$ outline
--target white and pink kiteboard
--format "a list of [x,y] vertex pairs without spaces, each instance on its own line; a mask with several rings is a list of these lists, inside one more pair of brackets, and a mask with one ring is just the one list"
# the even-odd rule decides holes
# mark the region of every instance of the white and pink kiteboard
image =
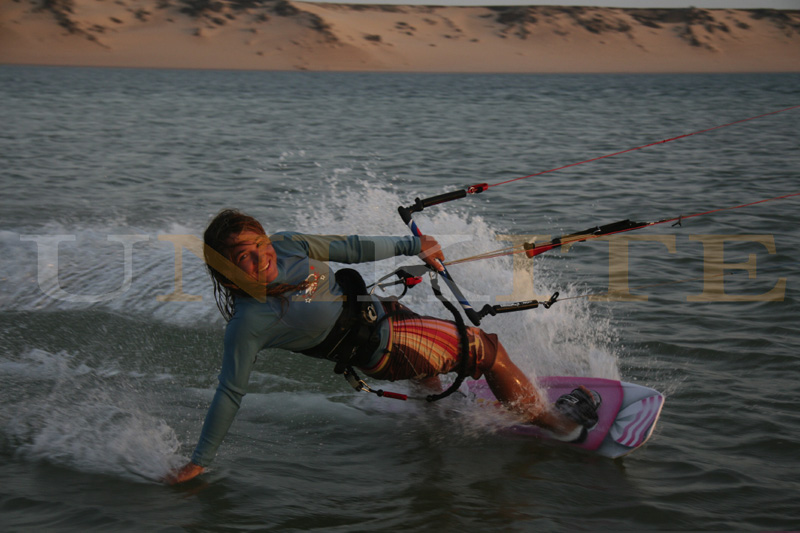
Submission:
[[[555,402],[558,397],[570,392],[580,384],[598,393],[602,400],[598,412],[599,421],[595,427],[589,432],[585,441],[579,444],[569,443],[564,444],[581,448],[606,457],[615,458],[623,456],[633,451],[645,443],[652,434],[661,412],[665,400],[663,395],[654,389],[630,383],[598,378],[556,377],[545,377],[539,379],[540,388],[546,389],[550,402]],[[498,403],[485,380],[468,381],[469,390],[480,402]],[[510,433],[552,440],[548,433],[535,426],[528,424],[517,424],[506,428]]]

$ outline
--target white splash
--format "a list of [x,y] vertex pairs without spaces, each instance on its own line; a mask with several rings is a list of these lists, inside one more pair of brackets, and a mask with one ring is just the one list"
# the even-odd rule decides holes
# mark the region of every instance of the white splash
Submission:
[[0,441],[16,455],[29,460],[40,460],[86,472],[114,475],[138,481],[157,481],[183,460],[178,454],[179,443],[174,431],[165,421],[150,414],[153,406],[146,405],[146,397],[130,388],[122,373],[113,368],[92,368],[66,353],[51,353],[36,348],[14,359],[0,358],[0,373],[3,383],[1,394],[5,408],[0,416]]

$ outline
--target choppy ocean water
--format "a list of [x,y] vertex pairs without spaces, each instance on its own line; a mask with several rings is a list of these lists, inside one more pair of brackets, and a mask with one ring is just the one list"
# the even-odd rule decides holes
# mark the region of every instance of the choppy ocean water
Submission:
[[[799,104],[799,75],[634,76],[426,75],[168,71],[3,67],[0,71],[0,394],[0,522],[5,530],[204,530],[444,531],[797,529],[800,464],[798,246],[798,197],[730,210],[634,233],[651,240],[628,243],[627,283],[643,301],[600,302],[582,296],[608,290],[613,242],[586,243],[515,264],[509,257],[454,266],[451,270],[475,304],[559,293],[566,299],[550,308],[485,319],[484,328],[499,333],[515,360],[532,376],[568,374],[617,378],[648,385],[668,395],[662,418],[651,443],[617,462],[499,434],[489,419],[466,400],[399,403],[356,394],[322,362],[279,352],[261,352],[244,405],[211,470],[200,482],[170,489],[153,481],[191,454],[216,383],[223,329],[201,261],[184,250],[176,272],[175,238],[200,235],[209,217],[224,207],[238,207],[258,217],[270,231],[289,229],[324,233],[407,234],[395,208],[423,197],[481,182],[495,183]],[[800,111],[794,110],[516,182],[419,214],[421,229],[439,237],[451,259],[501,247],[513,236],[558,235],[621,219],[658,220],[800,192]],[[703,277],[715,240],[724,237],[725,295],[697,301],[705,292]],[[446,316],[424,286],[410,295],[412,308]],[[365,277],[378,278],[403,261],[361,266]],[[415,393],[403,383],[385,387]]]

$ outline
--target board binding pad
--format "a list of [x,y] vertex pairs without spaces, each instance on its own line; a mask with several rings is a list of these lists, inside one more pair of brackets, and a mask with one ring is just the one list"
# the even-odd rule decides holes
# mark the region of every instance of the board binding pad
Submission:
[[[658,420],[665,400],[662,394],[651,388],[626,382],[599,378],[555,377],[543,377],[538,380],[541,389],[546,390],[549,402],[554,403],[561,395],[569,393],[580,385],[598,393],[602,399],[598,411],[598,424],[588,432],[587,437],[583,443],[568,443],[552,438],[549,433],[536,426],[529,424],[515,424],[505,429],[514,434],[537,437],[581,448],[609,458],[621,457],[633,451],[644,444],[651,436]],[[499,404],[485,379],[468,382],[469,391],[480,401]]]

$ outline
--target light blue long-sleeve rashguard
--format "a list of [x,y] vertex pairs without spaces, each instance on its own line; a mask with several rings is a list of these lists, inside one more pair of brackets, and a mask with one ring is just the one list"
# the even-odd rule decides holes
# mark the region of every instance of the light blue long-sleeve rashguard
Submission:
[[[205,420],[199,441],[191,459],[196,465],[207,466],[212,461],[238,410],[247,387],[250,374],[258,351],[265,348],[281,348],[292,351],[301,351],[317,345],[328,335],[342,311],[342,290],[335,281],[327,262],[352,263],[370,262],[402,255],[412,256],[420,253],[420,239],[411,236],[400,237],[323,236],[281,232],[269,237],[276,252],[278,274],[273,283],[284,283],[294,285],[307,281],[307,289],[287,295],[285,299],[270,297],[264,303],[248,297],[236,297],[234,315],[228,323],[225,331],[222,367],[219,377],[219,384]],[[381,348],[388,343],[388,328],[381,328]],[[382,315],[382,308],[378,304],[378,312]]]

